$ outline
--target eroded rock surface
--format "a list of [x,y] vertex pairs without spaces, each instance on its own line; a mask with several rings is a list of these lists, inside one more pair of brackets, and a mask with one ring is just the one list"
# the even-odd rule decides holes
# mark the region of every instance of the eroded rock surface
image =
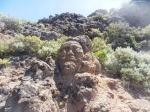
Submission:
[[84,35],[82,36],[74,37],[70,38],[65,42],[62,45],[60,51],[59,63],[60,67],[60,74],[63,80],[58,83],[61,83],[63,86],[63,88],[59,88],[63,97],[65,98],[67,95],[66,104],[66,108],[68,112],[78,112],[76,111],[82,112],[84,109],[85,105],[87,105],[90,100],[92,96],[93,89],[97,82],[98,82],[96,76],[94,76],[100,74],[101,70],[101,66],[100,64],[95,57],[92,56],[92,43],[89,37]]
[[1,87],[2,85],[1,91],[0,112],[58,112],[59,108],[56,100],[54,99],[59,95],[59,91],[56,89],[54,78],[53,80],[55,65],[54,61],[50,58],[48,59],[51,64],[47,64],[46,62],[27,56],[23,56],[21,57],[15,57],[11,59],[11,62],[9,66],[3,69],[2,68],[2,73],[0,77],[1,81]]
[[61,46],[59,58],[56,62],[50,57],[44,61],[28,56],[23,55],[18,57],[12,57],[8,65],[0,69],[0,112],[150,112],[150,100],[148,100],[149,95],[144,99],[141,94],[140,97],[135,97],[135,94],[131,94],[123,88],[120,81],[116,79],[109,78],[101,73],[101,66],[98,60],[91,55],[92,47],[91,40],[87,36],[83,35],[82,36],[74,37],[70,38],[65,42]]
[[70,38],[64,43],[62,45],[60,51],[60,69],[63,75],[74,75],[76,73],[82,73],[86,72],[97,75],[98,74],[100,73],[101,69],[101,68],[100,64],[96,58],[92,56],[92,43],[88,36],[83,35],[83,36],[74,37]]

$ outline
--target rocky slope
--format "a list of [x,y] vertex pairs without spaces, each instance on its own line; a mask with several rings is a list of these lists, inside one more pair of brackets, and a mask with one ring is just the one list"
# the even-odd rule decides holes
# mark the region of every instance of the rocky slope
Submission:
[[45,62],[34,57],[24,55],[16,57],[12,57],[9,64],[5,67],[1,67],[0,72],[0,112],[150,112],[150,102],[148,99],[148,95],[144,100],[144,97],[137,97],[138,93],[134,94],[131,94],[123,88],[121,82],[117,79],[108,78],[102,73],[101,69],[101,65],[97,59],[91,55],[92,45],[91,41],[88,36],[83,35],[83,36],[74,37],[70,38],[62,44],[60,51],[60,56],[57,60],[53,60],[51,57],[47,58]]
[[[15,36],[20,33],[26,36],[30,35],[33,36],[37,36],[44,40],[46,39],[49,40],[55,39],[53,37],[56,39],[60,36],[58,35],[61,34],[68,36],[76,36],[88,34],[87,32],[92,30],[94,27],[94,29],[98,29],[101,32],[105,30],[105,29],[111,22],[124,21],[124,19],[118,14],[117,10],[113,9],[108,13],[108,12],[109,11],[100,9],[101,10],[97,10],[91,14],[87,17],[85,17],[79,14],[71,13],[63,13],[59,15],[57,14],[53,17],[54,16],[50,16],[47,18],[40,19],[37,23],[26,22],[22,22],[22,24],[18,23],[16,20],[12,21],[12,25],[7,27],[7,21],[3,20],[1,20],[0,25],[0,32],[4,34],[8,34],[12,36]],[[50,38],[51,36],[52,38]]]

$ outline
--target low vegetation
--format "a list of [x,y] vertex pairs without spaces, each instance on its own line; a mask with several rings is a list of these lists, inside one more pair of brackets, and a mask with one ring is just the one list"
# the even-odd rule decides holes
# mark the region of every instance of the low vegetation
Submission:
[[131,48],[136,49],[136,43],[134,35],[133,37],[131,30],[132,32],[132,29],[129,25],[128,23],[120,22],[116,23],[112,23],[108,26],[106,30],[107,30],[108,40],[108,42],[112,44],[112,48],[115,49],[118,47],[124,47],[124,48],[128,46],[133,47]]
[[1,59],[0,57],[0,68],[8,64],[9,63],[9,59],[3,58],[5,59]]
[[109,52],[110,52],[111,49],[109,45],[106,44],[106,40],[98,37],[95,37],[92,42],[93,46],[93,55],[96,56],[99,61],[103,64],[107,59],[107,55],[105,55]]
[[53,56],[51,57],[56,58],[58,54],[58,51],[63,41],[64,41],[68,38],[67,37],[62,35],[60,39],[57,41],[52,40],[50,41],[45,40],[45,41],[39,39],[41,38],[34,36],[26,36],[26,37],[22,35],[18,35],[15,40],[16,41],[14,41],[10,43],[4,43],[2,40],[0,46],[1,47],[0,52],[0,54],[2,58],[6,56],[7,55],[14,55],[27,54],[32,56],[36,56],[42,59],[44,59],[49,56]]
[[150,56],[148,53],[141,52],[137,52],[133,50],[134,49],[127,47],[129,48],[117,48],[113,53],[109,54],[108,59],[105,63],[105,70],[111,75],[121,78],[126,81],[130,83],[130,85],[132,85],[136,87],[140,87],[145,89],[149,88],[150,89]]
[[27,22],[24,20],[13,17],[2,15],[4,14],[0,14],[0,22],[1,26],[0,24],[1,28],[3,23],[4,30],[8,30],[13,31],[19,33],[22,31],[22,25]]

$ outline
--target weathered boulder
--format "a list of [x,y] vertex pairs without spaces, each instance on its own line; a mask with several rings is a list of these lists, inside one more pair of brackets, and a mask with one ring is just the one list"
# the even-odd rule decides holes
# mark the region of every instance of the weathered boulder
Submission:
[[43,40],[49,40],[47,41],[52,40],[57,40],[61,37],[60,36],[57,32],[53,31],[48,31],[50,32],[42,32],[41,35],[40,39]]

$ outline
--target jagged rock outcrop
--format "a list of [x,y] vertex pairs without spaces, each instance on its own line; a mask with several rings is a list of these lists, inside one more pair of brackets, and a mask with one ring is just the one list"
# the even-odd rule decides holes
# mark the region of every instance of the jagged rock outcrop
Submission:
[[59,107],[55,99],[58,95],[59,93],[56,88],[54,80],[53,80],[55,65],[54,61],[50,58],[47,61],[52,63],[49,65],[46,63],[37,59],[26,56],[21,56],[23,57],[18,57],[10,59],[12,60],[12,61],[9,68],[8,66],[7,69],[2,69],[0,78],[1,80],[1,87],[0,91],[1,95],[0,106],[0,112],[57,112],[59,111]]
[[61,33],[68,36],[72,36],[72,37],[86,34],[86,32],[92,28],[95,28],[101,30],[99,31],[103,31],[108,24],[103,23],[103,21],[94,20],[93,18],[91,19],[92,18],[87,18],[79,14],[71,13],[63,13],[59,15],[55,15],[54,17],[50,16],[49,18],[44,18],[38,21],[39,25],[41,23],[45,25],[51,26],[51,30],[58,32],[56,33]]
[[59,15],[55,15],[54,17],[45,18],[38,21],[38,23],[41,23],[47,25],[48,23],[48,25],[52,26],[52,30],[53,30],[60,33],[70,36],[76,36],[84,34],[85,30],[85,26],[87,22],[87,19],[83,16],[79,14],[71,13],[63,13]]
[[[17,23],[17,27],[13,22],[11,24],[15,26],[17,28],[5,28],[6,26],[7,21],[6,20],[4,24],[4,21],[0,20],[0,33],[9,34],[7,35],[15,36],[20,33],[26,36],[37,36],[41,38],[42,39],[51,40],[55,37],[54,41],[55,39],[56,41],[59,37],[59,34],[63,34],[67,36],[71,36],[71,37],[88,34],[87,32],[91,30],[92,28],[97,29],[101,32],[105,31],[105,28],[111,23],[120,21],[132,23],[126,20],[127,18],[128,20],[128,12],[125,17],[124,14],[125,13],[120,13],[120,10],[122,9],[112,9],[108,12],[107,10],[103,9],[99,9],[92,13],[87,17],[85,17],[79,14],[71,13],[66,12],[68,13],[57,14],[54,16],[50,16],[47,18],[40,19],[37,23],[24,22],[23,24]],[[50,34],[54,31],[56,35],[55,36]],[[132,14],[134,12],[133,10]],[[136,19],[138,20],[137,17]],[[52,38],[50,37],[52,36]]]
[[[44,18],[35,23],[26,22],[22,24],[18,24],[18,27],[21,28],[17,31],[14,30],[16,29],[8,29],[4,28],[5,26],[6,25],[1,22],[0,25],[0,32],[6,34],[8,34],[12,36],[15,36],[20,33],[26,36],[36,36],[42,38],[40,39],[48,40],[52,40],[52,39],[56,40],[59,38],[59,34],[64,34],[64,35],[73,37],[81,35],[88,35],[87,31],[91,31],[92,28],[97,29],[102,32],[104,31],[106,27],[111,23],[109,22],[114,22],[109,20],[111,18],[107,10],[100,9],[96,11],[89,15],[89,17],[85,17],[79,14],[71,13],[63,13],[59,15],[57,13],[54,17],[52,16],[48,17],[50,18]],[[54,33],[55,31],[55,35]]]

